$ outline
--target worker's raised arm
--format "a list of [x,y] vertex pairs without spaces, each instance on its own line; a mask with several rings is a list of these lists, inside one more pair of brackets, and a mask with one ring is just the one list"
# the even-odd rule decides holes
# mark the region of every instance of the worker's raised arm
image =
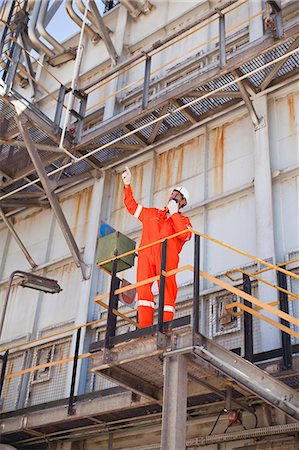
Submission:
[[143,208],[142,206],[137,203],[135,199],[130,185],[131,181],[131,173],[127,165],[125,170],[122,174],[122,178],[124,185],[124,203],[129,213],[137,218],[139,218],[141,212]]

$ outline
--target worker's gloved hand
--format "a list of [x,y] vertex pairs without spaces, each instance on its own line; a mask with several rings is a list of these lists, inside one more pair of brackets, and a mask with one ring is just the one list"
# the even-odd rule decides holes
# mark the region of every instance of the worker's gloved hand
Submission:
[[167,208],[170,214],[171,215],[178,212],[179,208],[179,207],[178,203],[174,200],[172,200],[174,199],[170,200],[167,206]]
[[130,185],[131,181],[131,174],[130,170],[127,165],[125,169],[125,170],[122,174],[122,179],[125,186],[126,186]]

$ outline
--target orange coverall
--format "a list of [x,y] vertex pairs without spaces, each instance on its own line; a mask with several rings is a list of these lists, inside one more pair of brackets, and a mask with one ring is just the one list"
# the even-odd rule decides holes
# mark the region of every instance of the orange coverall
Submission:
[[[140,220],[143,226],[140,246],[148,244],[169,236],[185,229],[191,228],[191,224],[188,218],[184,216],[179,212],[167,217],[167,209],[161,210],[154,208],[147,208],[140,205],[135,201],[131,187],[129,186],[124,188],[124,202],[128,212]],[[161,252],[162,246],[159,244],[143,250],[138,253],[137,278],[137,282],[160,274],[161,264]],[[154,313],[154,296],[151,289],[153,282],[137,288],[138,300],[138,321],[141,328],[152,325]],[[187,233],[168,240],[167,247],[166,270],[167,271],[177,268],[179,261],[179,254],[185,242],[190,239],[192,233]],[[164,322],[174,319],[175,303],[177,292],[177,286],[175,275],[166,278],[164,305],[164,314],[163,318]]]

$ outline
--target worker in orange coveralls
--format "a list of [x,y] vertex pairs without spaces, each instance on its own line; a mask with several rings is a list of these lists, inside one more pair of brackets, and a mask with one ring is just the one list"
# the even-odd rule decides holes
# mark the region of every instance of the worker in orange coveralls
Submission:
[[[181,214],[180,209],[187,205],[189,194],[187,190],[183,187],[177,187],[173,189],[167,205],[163,210],[155,208],[146,208],[136,202],[130,185],[131,181],[131,173],[128,167],[122,174],[124,186],[124,202],[128,212],[141,221],[142,225],[142,234],[140,247],[192,227],[189,219]],[[137,282],[160,274],[161,266],[161,243],[142,250],[138,253]],[[146,327],[153,324],[154,308],[154,296],[151,289],[154,282],[151,282],[143,286],[137,287],[138,301],[138,320],[140,328]],[[190,239],[192,233],[188,232],[168,240],[167,247],[166,272],[178,267],[179,259],[179,254],[185,242]],[[177,286],[175,275],[166,277],[163,320],[166,322],[173,319],[175,310],[175,304],[177,293]]]

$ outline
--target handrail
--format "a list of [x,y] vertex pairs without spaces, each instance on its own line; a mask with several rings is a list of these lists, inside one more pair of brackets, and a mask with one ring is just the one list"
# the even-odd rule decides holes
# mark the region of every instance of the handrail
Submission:
[[[269,304],[264,302],[249,294],[248,294],[240,289],[230,285],[226,282],[215,277],[203,271],[200,271],[200,276],[230,292],[257,306],[267,310],[281,319],[294,324],[295,326],[299,326],[299,319],[298,319],[283,311],[278,310]],[[299,333],[293,330],[279,322],[276,321],[239,302],[232,302],[224,307],[228,310],[238,307],[258,318],[267,322],[284,332],[297,338],[299,338]],[[17,376],[32,372],[36,370],[61,364],[73,361],[75,357],[70,357],[59,360],[31,367],[17,372],[13,372],[6,376],[5,379],[10,379]],[[162,274],[167,277],[182,271],[187,270],[194,272],[194,269],[192,265],[184,265],[186,266],[166,272]],[[79,359],[90,357],[92,353],[85,353],[78,356]],[[115,291],[115,295],[118,292],[123,291],[124,287]],[[149,282],[147,279],[143,281]],[[78,329],[79,327],[73,328]]]
[[[77,326],[62,330],[58,332],[35,339],[23,342],[7,348],[0,349],[0,353],[17,349],[26,345],[35,343],[48,339],[77,330],[81,328],[87,327],[100,323],[106,322],[107,320],[105,317],[104,319],[100,319],[85,323]],[[132,313],[135,310],[130,310],[130,311],[122,313],[124,315]]]
[[209,241],[219,245],[227,249],[235,252],[266,266],[270,269],[273,269],[299,280],[299,275],[282,268],[280,266],[272,264],[268,262],[239,249],[236,248],[217,239],[212,237],[205,234],[189,228],[189,229],[178,232],[171,235],[165,238],[163,238],[135,249],[110,258],[102,262],[97,264],[100,268],[103,264],[104,265],[113,261],[135,253],[151,247],[162,243],[166,239],[168,240],[173,238],[190,232],[203,238]]
[[[177,56],[159,66],[155,70],[150,72],[150,76],[155,74],[164,68],[177,61],[184,58],[189,54],[202,47],[211,43],[219,38],[219,34],[216,35],[193,47],[186,52],[179,56]],[[93,109],[98,106],[105,103],[106,101],[145,79],[141,77],[120,88],[110,95],[89,106],[86,111]],[[249,17],[230,28],[225,32],[229,33],[233,31],[245,23],[249,22],[259,16],[265,13],[266,12],[266,8]],[[93,90],[89,91],[89,93],[93,92],[102,87],[106,84],[112,81],[133,68],[145,61],[145,56],[141,61],[135,64],[131,67],[123,70],[119,73],[113,77],[103,83]],[[199,31],[209,24],[217,20],[217,18],[209,21],[208,24],[203,25],[187,35],[178,40],[174,43],[162,48],[158,51],[151,54],[153,56],[158,53],[175,44],[186,37],[195,32]]]
[[[230,274],[235,273],[241,272],[241,269],[237,269],[232,269],[226,272],[225,275],[226,276],[232,281],[238,281],[242,280],[242,277],[236,278],[231,277]],[[284,266],[291,264],[295,262],[299,262],[299,258],[295,258],[295,259],[281,263],[277,264],[277,267],[281,267]],[[270,268],[266,268],[253,272],[254,273],[250,273],[250,276],[256,275],[267,272],[268,271],[272,269]]]

